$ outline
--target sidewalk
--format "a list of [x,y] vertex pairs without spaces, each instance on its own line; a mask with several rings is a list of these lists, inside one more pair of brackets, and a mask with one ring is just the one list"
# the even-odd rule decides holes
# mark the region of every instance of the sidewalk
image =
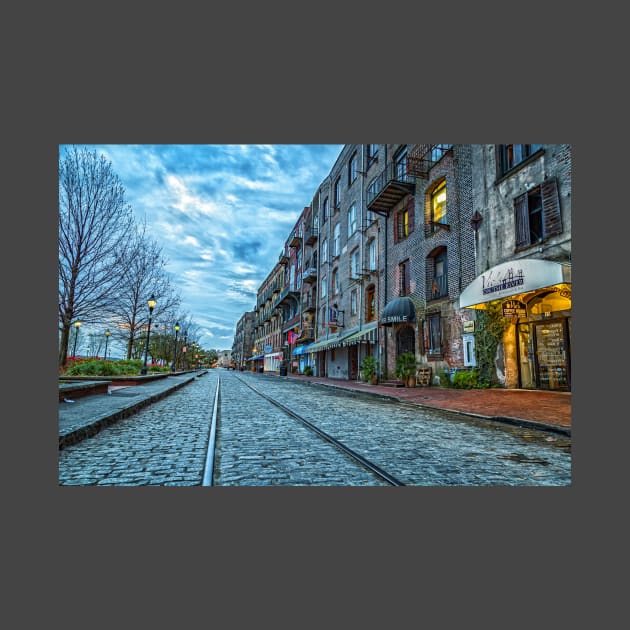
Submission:
[[403,387],[392,387],[338,379],[305,376],[296,374],[289,374],[285,377],[342,389],[364,392],[368,394],[386,397],[433,409],[442,409],[464,413],[476,417],[558,432],[567,435],[571,435],[571,393],[538,390],[494,389],[483,389],[467,390],[434,386],[409,388]]
[[[121,419],[128,417],[147,405],[160,399],[205,373],[200,373],[180,374],[138,385],[123,387],[109,387],[110,393],[106,394],[97,394],[83,397],[70,402],[59,402],[58,417],[59,448],[74,444],[97,433],[103,428]],[[70,392],[67,400],[72,400]]]

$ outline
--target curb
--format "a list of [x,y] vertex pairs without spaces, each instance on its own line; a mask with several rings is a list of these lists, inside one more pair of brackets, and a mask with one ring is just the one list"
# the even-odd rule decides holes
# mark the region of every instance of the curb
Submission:
[[59,435],[59,450],[93,436],[99,432],[104,428],[132,415],[144,407],[163,398],[193,381],[195,376],[176,384],[169,388],[157,393],[153,394],[142,400],[132,403],[128,406],[113,413],[106,412],[96,420],[84,426]]

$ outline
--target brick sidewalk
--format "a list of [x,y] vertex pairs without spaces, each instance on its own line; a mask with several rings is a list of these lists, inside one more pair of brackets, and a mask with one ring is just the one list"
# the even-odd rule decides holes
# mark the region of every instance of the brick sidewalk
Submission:
[[345,380],[288,374],[288,378],[292,378],[329,385],[346,389],[361,391],[388,396],[424,406],[468,413],[494,418],[520,419],[571,429],[571,393],[535,390],[491,389],[465,390],[432,386],[410,388],[375,385]]

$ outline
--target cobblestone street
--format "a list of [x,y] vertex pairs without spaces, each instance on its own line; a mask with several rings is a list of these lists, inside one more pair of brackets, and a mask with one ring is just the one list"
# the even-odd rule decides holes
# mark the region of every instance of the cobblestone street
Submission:
[[221,378],[221,394],[214,471],[214,485],[344,486],[385,485],[384,481],[350,459],[347,455],[257,394],[255,389],[283,404],[405,484],[421,486],[516,485],[569,485],[571,481],[570,439],[562,435],[533,429],[494,423],[443,410],[429,410],[404,402],[371,396],[361,392],[309,386],[298,380],[222,370],[213,370],[131,416],[59,452],[59,485],[160,485],[201,486],[208,446],[213,402],[217,381]]

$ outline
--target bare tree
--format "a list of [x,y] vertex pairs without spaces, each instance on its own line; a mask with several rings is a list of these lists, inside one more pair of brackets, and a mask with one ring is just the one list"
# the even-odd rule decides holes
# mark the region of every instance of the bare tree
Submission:
[[[116,337],[125,343],[127,350],[127,359],[132,358],[135,341],[140,332],[147,329],[149,316],[147,302],[152,295],[157,303],[152,315],[152,325],[156,324],[163,319],[170,319],[171,315],[179,306],[180,298],[171,287],[169,276],[166,272],[166,261],[162,255],[162,250],[157,242],[146,237],[146,229],[143,225],[136,233],[134,245],[135,255],[126,267],[122,276],[122,281],[110,306],[110,317],[114,323],[113,327],[117,330]],[[151,330],[157,332],[157,326]]]
[[110,162],[85,148],[72,147],[59,160],[59,320],[60,334],[59,364],[64,365],[67,359],[69,332],[73,320],[78,319],[92,324],[103,321],[125,274],[125,269],[134,256],[133,250],[135,226],[132,210],[125,200],[125,191],[118,177],[113,171]]

